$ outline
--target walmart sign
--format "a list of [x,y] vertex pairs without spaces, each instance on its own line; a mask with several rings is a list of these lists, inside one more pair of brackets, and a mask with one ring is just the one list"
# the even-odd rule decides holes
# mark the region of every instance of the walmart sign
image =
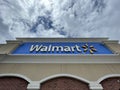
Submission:
[[95,42],[26,42],[22,44],[13,51],[12,54],[112,54],[112,51],[106,47],[103,43]]

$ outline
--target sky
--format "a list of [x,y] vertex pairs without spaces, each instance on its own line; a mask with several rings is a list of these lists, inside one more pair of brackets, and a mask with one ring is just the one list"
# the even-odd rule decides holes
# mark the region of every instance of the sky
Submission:
[[18,37],[40,37],[55,38],[77,38],[102,37],[107,37],[112,40],[119,40],[120,43],[120,0],[0,0],[0,43],[5,43],[7,39],[8,40],[14,40]]

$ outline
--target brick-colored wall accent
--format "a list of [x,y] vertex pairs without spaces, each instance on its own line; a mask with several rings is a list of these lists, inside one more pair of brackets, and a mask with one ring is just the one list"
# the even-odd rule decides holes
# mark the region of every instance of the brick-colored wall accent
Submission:
[[27,90],[27,88],[28,82],[20,78],[14,77],[1,77],[0,80],[0,90]]
[[120,77],[117,77],[113,78],[109,78],[102,81],[101,83],[104,89],[105,90],[120,90]]
[[58,77],[60,78],[55,78],[47,81],[43,83],[42,82],[41,89],[39,90],[89,90],[88,84],[78,80],[72,78],[64,77]]

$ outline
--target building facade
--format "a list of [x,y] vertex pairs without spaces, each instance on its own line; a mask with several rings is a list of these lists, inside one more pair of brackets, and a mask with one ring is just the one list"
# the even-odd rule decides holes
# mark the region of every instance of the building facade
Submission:
[[120,45],[118,41],[112,40],[108,40],[108,38],[18,38],[15,40],[6,41],[8,42],[5,44],[0,44],[0,90],[120,90]]

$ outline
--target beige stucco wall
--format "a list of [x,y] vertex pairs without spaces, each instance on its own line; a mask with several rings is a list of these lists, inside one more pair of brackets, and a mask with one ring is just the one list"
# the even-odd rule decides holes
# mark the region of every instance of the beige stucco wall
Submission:
[[120,44],[116,43],[108,43],[107,46],[109,47],[114,51],[120,54]]
[[53,75],[58,74],[70,74],[75,75],[81,77],[90,81],[95,81],[104,76],[110,74],[120,74],[120,64],[0,64],[0,74],[11,73],[15,74],[19,74],[24,75],[34,81],[40,81],[40,80]]
[[8,54],[13,50],[20,44],[18,43],[10,43],[6,44],[0,45],[0,54]]
[[[91,63],[87,64],[81,63],[77,64],[73,63],[69,64],[57,64],[53,63],[49,64],[42,63],[44,64],[36,63],[13,63],[15,64],[9,63],[1,63],[3,61],[12,59],[7,56],[8,58],[6,59],[4,55],[4,54],[8,54],[17,47],[20,43],[19,41],[18,42],[14,42],[14,41],[6,44],[0,45],[0,70],[0,74],[9,74],[11,73],[16,74],[20,74],[25,76],[29,78],[33,81],[39,81],[47,77],[58,74],[70,74],[75,75],[81,77],[90,81],[95,81],[104,76],[110,74],[120,74],[120,63],[118,64],[93,64]],[[103,41],[108,39],[60,39],[58,40],[57,38],[55,39],[50,39],[50,41],[59,41],[59,40],[64,41],[76,41],[74,42],[81,41],[90,41],[88,40],[95,41]],[[116,42],[105,42],[108,47],[114,51],[120,54],[120,44],[119,44]],[[49,41],[49,39],[41,39],[37,38],[39,39],[18,39],[18,40],[29,41]],[[100,60],[101,58],[103,59],[104,57],[102,56],[101,55]],[[80,56],[79,58],[81,58]],[[20,61],[20,58],[19,59]],[[88,59],[89,61],[89,58]]]

